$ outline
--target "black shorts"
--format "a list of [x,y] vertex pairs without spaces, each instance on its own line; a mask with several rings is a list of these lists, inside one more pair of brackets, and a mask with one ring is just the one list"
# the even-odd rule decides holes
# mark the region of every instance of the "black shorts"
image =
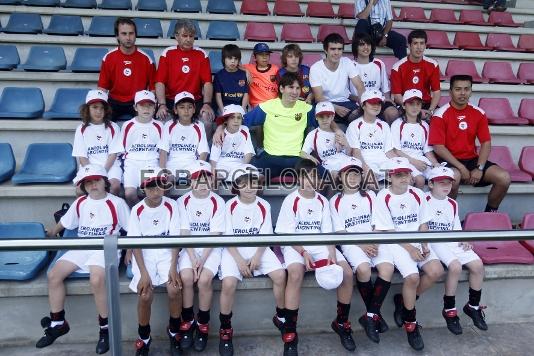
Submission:
[[112,121],[124,121],[129,120],[137,115],[134,106],[134,102],[120,102],[113,99],[109,97],[108,102],[112,110]]
[[393,107],[397,109],[397,107],[394,103],[389,101],[385,101],[382,105],[381,111],[379,115],[378,116],[382,119],[383,119],[383,115],[386,109],[390,108],[388,107]]
[[[476,187],[482,187],[490,185],[492,183],[485,182],[484,179],[485,174],[488,168],[492,166],[497,165],[496,164],[488,160],[486,162],[482,172],[482,176],[480,182],[474,185]],[[459,162],[463,164],[469,171],[471,171],[478,167],[478,157],[476,157],[471,159],[465,160],[460,160],[459,158]],[[446,163],[449,168],[456,168],[450,164],[450,163]]]

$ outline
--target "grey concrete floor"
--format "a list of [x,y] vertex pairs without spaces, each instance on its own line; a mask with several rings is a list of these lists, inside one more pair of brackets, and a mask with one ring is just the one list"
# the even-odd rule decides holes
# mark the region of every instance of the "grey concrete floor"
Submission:
[[[463,318],[464,334],[457,336],[453,335],[445,328],[429,328],[422,331],[425,343],[425,349],[421,352],[412,351],[407,343],[404,331],[395,327],[382,336],[380,344],[375,344],[368,340],[362,330],[356,326],[354,335],[357,345],[357,350],[353,353],[345,351],[339,343],[339,339],[334,333],[306,334],[301,330],[299,345],[299,354],[306,356],[345,355],[370,355],[374,356],[391,355],[439,355],[454,356],[458,355],[511,356],[529,356],[534,354],[534,323],[522,323],[492,324],[487,332],[477,330]],[[94,344],[63,344],[59,341],[45,349],[38,350],[31,345],[23,345],[15,347],[6,347],[0,348],[0,355],[22,356],[31,355],[61,356],[94,355]],[[280,337],[272,336],[240,336],[236,329],[234,339],[235,355],[259,356],[282,355],[282,343]],[[150,355],[169,355],[167,339],[158,339],[153,341]],[[208,347],[202,354],[207,356],[218,355],[218,340],[214,338],[209,340]],[[123,355],[134,355],[134,346],[132,341],[123,343]],[[188,351],[184,355],[201,355],[193,351]]]

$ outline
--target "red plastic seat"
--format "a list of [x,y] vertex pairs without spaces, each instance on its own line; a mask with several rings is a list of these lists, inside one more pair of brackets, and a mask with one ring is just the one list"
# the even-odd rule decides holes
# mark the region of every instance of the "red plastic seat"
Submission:
[[519,160],[519,168],[523,171],[529,174],[533,177],[534,177],[534,146],[526,146],[522,148],[522,149]]
[[534,99],[530,98],[523,98],[521,101],[518,112],[518,116],[522,118],[527,119],[531,125],[534,125]]
[[244,37],[245,40],[254,41],[276,41],[277,39],[274,26],[272,23],[262,22],[249,22],[246,27]]
[[529,123],[528,120],[520,118],[515,115],[507,98],[481,98],[479,101],[478,106],[485,111],[489,123],[495,125],[525,125]]
[[490,154],[488,159],[492,162],[497,164],[504,169],[509,173],[513,182],[528,182],[532,181],[532,177],[520,169],[513,160],[510,150],[507,146],[492,146]]
[[400,29],[396,28],[398,29],[394,29],[394,31],[402,35],[407,39],[409,34],[414,30],[408,29]]
[[489,61],[484,64],[482,72],[482,77],[488,80],[489,83],[510,84],[521,84],[523,81],[517,78],[514,73],[511,66],[510,62],[489,62]]
[[465,60],[449,60],[446,69],[445,74],[448,79],[453,75],[464,74],[470,75],[473,79],[473,83],[484,83],[485,81],[478,73],[475,65],[473,61]]
[[314,42],[314,39],[312,35],[311,30],[309,25],[305,23],[285,23],[282,28],[281,35],[281,40],[287,42]]
[[450,9],[432,9],[430,16],[430,21],[435,23],[454,24],[460,24],[461,22],[457,19],[455,15],[454,10]]
[[327,36],[332,33],[337,33],[339,34],[343,37],[345,44],[349,44],[352,41],[348,38],[345,26],[341,25],[336,25],[320,24],[317,36],[317,40],[318,42],[322,42],[326,36]]
[[[281,61],[281,52],[273,52],[270,54],[270,58],[269,63],[278,65],[280,67],[282,66]],[[256,63],[254,55],[251,55],[249,61],[249,63],[254,64]]]
[[390,56],[386,56],[379,58],[385,63],[388,76],[389,77],[390,77],[391,71],[394,64],[399,61],[396,57]]
[[519,65],[518,74],[518,78],[522,80],[523,80],[524,83],[533,84],[534,84],[534,63],[528,62],[530,63],[522,63]]
[[339,18],[348,19],[354,19],[356,16],[354,3],[340,3],[339,5],[338,12],[338,16]]
[[264,0],[244,0],[242,1],[241,10],[242,15],[243,14],[258,15],[270,15],[270,12],[266,1]]
[[[534,229],[534,213],[526,213],[523,218],[521,225],[523,230],[530,230]],[[534,243],[533,239],[528,241],[520,241],[521,244],[528,250],[533,254],[534,254]]]
[[481,231],[502,230],[512,230],[513,228],[511,220],[507,213],[495,212],[490,213],[486,212],[470,212],[465,215],[464,224],[464,230],[468,231],[483,230]]
[[524,50],[528,52],[534,52],[534,34],[523,34],[519,36],[518,44],[518,48]]
[[482,12],[479,10],[461,10],[459,20],[461,22],[468,25],[480,25],[484,26],[489,24],[484,20]]
[[519,27],[523,25],[519,23],[516,23],[513,19],[512,14],[508,12],[500,12],[492,11],[489,16],[488,21],[489,24],[496,26],[503,27],[501,26],[508,27]]
[[318,61],[322,59],[323,59],[321,53],[304,53],[303,56],[302,64],[303,64],[309,67]]
[[311,17],[317,17],[334,18],[335,16],[332,4],[329,2],[323,2],[309,1],[307,7],[306,16]]
[[423,9],[419,7],[402,7],[400,11],[400,15],[399,16],[400,20],[404,21],[415,22],[429,22],[431,21],[427,18]]
[[503,34],[491,33],[487,35],[486,43],[486,47],[490,47],[494,50],[502,51],[515,52],[519,52],[523,51],[515,47],[509,34]]
[[455,36],[453,44],[457,46],[461,49],[468,50],[479,50],[483,51],[493,49],[483,45],[481,41],[478,33],[472,32],[457,32]]
[[450,101],[450,96],[446,95],[441,95],[440,98],[440,102],[439,100],[438,106],[441,107],[449,103]]
[[442,31],[434,31],[428,30],[430,31],[426,31],[428,39],[427,40],[427,48],[448,49],[457,49],[458,47],[451,45],[451,44],[448,37],[446,32]]
[[273,10],[273,14],[279,16],[304,16],[304,14],[301,10],[298,2],[293,0],[276,0]]

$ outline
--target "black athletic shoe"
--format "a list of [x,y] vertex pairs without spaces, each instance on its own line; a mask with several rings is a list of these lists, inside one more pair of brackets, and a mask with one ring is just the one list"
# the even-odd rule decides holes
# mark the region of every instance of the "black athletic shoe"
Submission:
[[393,299],[395,308],[394,310],[394,314],[393,315],[395,324],[399,327],[403,326],[402,314],[403,304],[403,299],[401,294],[395,294]]
[[365,314],[358,319],[358,320],[360,324],[363,328],[364,329],[367,336],[370,340],[376,343],[380,343],[380,338],[378,329],[379,327],[379,317],[376,313],[374,317],[370,317]]
[[99,332],[99,339],[96,346],[96,351],[94,351],[98,354],[102,354],[106,353],[109,349],[109,332],[108,328],[101,328]]
[[232,340],[233,333],[233,329],[231,328],[229,329],[220,329],[219,332],[220,339],[219,346],[219,355],[222,356],[233,356],[234,352]]
[[277,316],[276,314],[275,314],[272,319],[274,325],[282,334],[283,332],[284,322],[280,321]]
[[167,334],[169,338],[170,344],[170,352],[172,356],[180,356],[184,353],[183,352],[181,345],[181,337],[180,333],[176,333],[175,336],[172,336],[169,329],[167,329]]
[[472,319],[474,324],[478,329],[483,330],[488,330],[488,327],[485,321],[485,315],[483,311],[486,307],[484,306],[479,306],[479,309],[477,310],[471,307],[467,304],[463,307],[463,312]]
[[379,333],[384,333],[388,331],[389,330],[389,326],[388,325],[384,319],[381,314],[378,314],[379,319],[378,324],[379,327],[378,328]]
[[404,322],[404,327],[407,333],[408,342],[409,344],[414,350],[418,351],[423,350],[424,346],[424,343],[420,332],[421,326],[417,323],[416,322],[412,323],[406,322],[405,324]]
[[50,345],[59,337],[68,333],[70,329],[68,322],[67,323],[66,319],[62,325],[58,325],[54,327],[50,327],[51,323],[51,319],[49,317],[45,317],[41,319],[41,325],[44,329],[44,335],[40,338],[36,344],[36,348],[42,348]]
[[195,329],[196,329],[197,325],[195,321],[190,322],[188,321],[182,321],[180,324],[180,330],[181,338],[180,343],[182,350],[186,350],[192,347],[193,345],[193,337]]
[[206,348],[208,339],[209,325],[207,324],[198,324],[194,336],[194,341],[193,346],[194,350],[200,352],[204,350]]
[[135,355],[138,356],[148,356],[149,354],[149,349],[151,342],[151,337],[146,345],[142,339],[137,339],[135,343],[136,352]]
[[462,326],[461,328],[459,317],[458,318],[457,313],[456,309],[455,309],[447,311],[443,310],[442,311],[442,315],[444,318],[446,322],[448,330],[453,333],[453,334],[458,335],[462,334]]
[[349,351],[353,351],[356,349],[356,345],[352,336],[351,322],[346,322],[340,325],[335,319],[331,324],[331,329],[339,335],[341,344],[345,349]]
[[284,351],[283,356],[298,356],[298,336],[296,332],[292,332],[294,333],[284,333],[282,334],[282,338],[284,342]]

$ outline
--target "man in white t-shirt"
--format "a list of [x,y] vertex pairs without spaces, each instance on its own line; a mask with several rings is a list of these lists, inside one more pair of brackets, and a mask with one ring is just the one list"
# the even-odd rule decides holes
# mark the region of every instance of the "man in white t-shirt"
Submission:
[[342,37],[337,33],[333,33],[325,37],[323,44],[323,48],[327,57],[313,64],[310,69],[310,83],[316,102],[329,101],[334,104],[336,115],[336,122],[347,124],[351,121],[355,119],[358,112],[358,102],[350,100],[349,80],[354,85],[359,97],[363,93],[365,89],[362,81],[356,69],[349,58],[343,57],[344,41]]

